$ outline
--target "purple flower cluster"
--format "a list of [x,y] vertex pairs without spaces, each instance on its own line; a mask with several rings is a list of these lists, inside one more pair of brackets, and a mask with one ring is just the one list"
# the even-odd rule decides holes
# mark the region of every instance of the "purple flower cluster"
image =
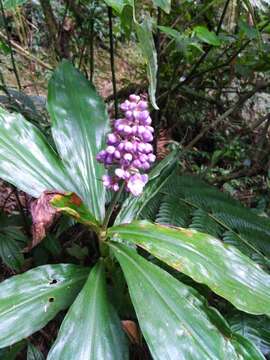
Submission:
[[152,121],[148,109],[148,103],[139,96],[132,94],[120,107],[124,114],[124,118],[116,119],[113,124],[113,132],[107,135],[107,148],[98,153],[97,160],[102,163],[107,167],[115,164],[114,176],[103,175],[103,182],[104,186],[115,191],[119,191],[119,182],[124,181],[126,190],[137,196],[141,194],[145,185],[148,180],[148,176],[139,172],[141,171],[147,171],[156,158],[153,152],[152,142],[154,129],[151,125]]

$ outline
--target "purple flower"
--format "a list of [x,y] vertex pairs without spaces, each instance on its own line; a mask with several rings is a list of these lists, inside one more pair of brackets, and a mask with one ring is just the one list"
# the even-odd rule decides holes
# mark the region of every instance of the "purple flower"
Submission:
[[152,121],[148,109],[148,103],[139,96],[132,93],[128,99],[120,105],[120,109],[124,112],[124,117],[115,120],[113,124],[113,131],[107,135],[107,149],[100,151],[97,155],[97,161],[103,163],[106,167],[115,166],[114,172],[112,176],[105,175],[102,179],[105,187],[114,191],[118,191],[120,187],[119,183],[124,181],[126,190],[135,196],[139,196],[142,192],[144,187],[148,180],[148,176],[139,172],[141,171],[147,171],[156,158],[153,152],[153,147],[150,143],[153,139],[154,128],[151,125]]
[[142,175],[138,173],[137,173],[133,175],[132,174],[127,183],[127,189],[135,196],[137,196],[141,194],[145,185],[146,184],[148,180],[148,176],[145,174]]

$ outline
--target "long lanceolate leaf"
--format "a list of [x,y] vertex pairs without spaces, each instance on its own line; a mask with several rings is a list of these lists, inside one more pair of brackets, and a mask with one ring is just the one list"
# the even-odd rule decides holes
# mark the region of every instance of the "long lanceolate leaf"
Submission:
[[106,291],[105,275],[102,262],[100,262],[93,268],[85,285],[67,314],[61,327],[59,332],[58,337],[49,354],[47,360],[68,360],[76,358],[76,360],[99,360],[103,359],[110,360],[121,360],[128,359],[128,349],[124,333],[121,328],[120,321],[116,313],[108,301]]
[[179,151],[175,150],[159,163],[155,167],[149,174],[149,181],[145,187],[144,191],[139,197],[129,196],[125,201],[122,206],[120,211],[115,221],[115,224],[128,223],[135,219],[137,219],[141,212],[151,199],[157,194],[167,181],[174,170],[176,169],[178,157],[178,152]]
[[135,22],[135,26],[136,32],[143,57],[147,66],[147,72],[149,84],[149,89],[148,87],[149,95],[150,99],[153,107],[158,110],[158,106],[156,102],[156,98],[155,96],[156,92],[157,80],[157,67],[158,69],[157,60],[157,55],[153,38],[152,31],[152,26],[150,18],[146,18],[142,23]]
[[75,191],[83,200],[87,205],[97,220],[102,220],[104,215],[105,207],[105,189],[102,183],[101,178],[105,171],[103,167],[96,160],[96,155],[104,146],[105,134],[108,130],[108,117],[104,102],[96,92],[93,86],[73,67],[71,63],[64,61],[55,72],[49,84],[48,99],[48,108],[52,121],[52,132],[59,153],[74,183]]
[[44,190],[53,189],[67,191],[73,191],[73,186],[58,156],[55,152],[48,144],[44,136],[37,128],[18,114],[11,114],[0,107],[0,174],[1,178],[11,183],[20,189],[37,198]]
[[125,240],[134,243],[138,245],[177,270],[189,276],[198,282],[203,283],[210,287],[214,292],[228,300],[239,309],[252,314],[265,314],[270,315],[270,276],[265,272],[255,263],[232,246],[227,245],[209,235],[192,230],[172,228],[143,221],[139,221],[130,224],[117,226],[109,229],[109,234],[115,239]]
[[17,275],[0,283],[0,348],[8,346],[27,337],[45,326],[59,311],[68,307],[73,301],[75,297],[80,290],[88,274],[88,270],[79,266],[67,264],[58,264],[56,265],[46,265],[31,270],[21,275]]
[[198,293],[193,289],[178,281],[159,267],[150,263],[125,246],[118,244],[111,244],[115,255],[120,263],[127,281],[131,298],[143,333],[152,355],[155,360],[207,360],[263,360],[261,353],[245,339],[239,336],[234,337],[226,323],[217,312],[208,307]]

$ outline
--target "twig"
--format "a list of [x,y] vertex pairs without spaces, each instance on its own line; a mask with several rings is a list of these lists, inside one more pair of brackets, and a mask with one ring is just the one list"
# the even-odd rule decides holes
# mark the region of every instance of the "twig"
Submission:
[[215,121],[204,128],[202,130],[189,144],[185,146],[184,150],[187,151],[191,149],[211,128],[215,127],[230,115],[233,113],[240,107],[251,97],[257,92],[262,90],[266,88],[270,85],[270,83],[260,83],[262,84],[257,84],[253,90],[248,93],[244,95],[238,100],[236,104],[235,104],[221,115]]
[[265,122],[265,121],[270,119],[270,113],[268,113],[268,114],[257,120],[250,128],[251,131],[255,130],[258,127],[264,122]]
[[[41,66],[49,70],[53,70],[53,67],[50,65],[37,58],[33,55],[27,51],[15,42],[12,40],[10,40],[10,43],[13,49],[17,52],[22,56],[29,60],[32,60],[39,64]],[[8,41],[7,37],[0,31],[0,38],[5,39],[3,40]]]

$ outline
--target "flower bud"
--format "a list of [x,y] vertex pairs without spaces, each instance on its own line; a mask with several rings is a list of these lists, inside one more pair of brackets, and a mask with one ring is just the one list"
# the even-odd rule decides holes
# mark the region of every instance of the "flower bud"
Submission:
[[122,111],[126,111],[129,110],[130,103],[127,99],[124,103],[120,104],[120,108]]
[[132,111],[129,110],[125,112],[125,114],[126,118],[130,120],[131,118],[132,120],[133,115]]
[[115,170],[115,174],[118,178],[123,179],[125,178],[125,170],[121,169],[123,168],[118,168],[116,169]]
[[144,153],[146,150],[146,145],[148,145],[142,142],[139,142],[137,146],[139,152],[140,152]]
[[111,154],[110,155],[114,154],[115,150],[115,147],[111,145],[107,147],[106,150],[107,154]]
[[105,187],[109,187],[111,184],[111,177],[107,175],[103,175],[102,178],[103,184]]
[[129,96],[129,100],[132,102],[138,102],[140,100],[140,96],[134,95],[136,94],[132,94]]
[[132,154],[128,153],[125,153],[123,157],[124,159],[124,160],[128,161],[132,161],[133,157],[132,158]]
[[142,167],[142,163],[141,162],[139,159],[137,159],[133,161],[132,164],[133,167],[139,169]]
[[132,132],[132,128],[130,126],[126,125],[125,125],[123,129],[123,133],[126,135],[130,135]]
[[147,120],[149,116],[149,112],[146,110],[145,110],[141,112],[140,113],[138,117],[139,121],[141,121],[143,124],[146,120],[146,118]]
[[116,192],[119,190],[119,184],[115,183],[112,185],[112,190]]
[[138,125],[138,134],[141,135],[146,131],[146,128],[144,126],[140,125],[139,127]]
[[148,107],[148,105],[146,101],[140,100],[142,101],[139,101],[137,106],[139,110],[140,110],[142,111],[147,109]]
[[147,154],[151,153],[153,150],[153,146],[151,144],[147,143],[145,144],[144,145],[144,151],[142,152],[145,152]]
[[133,150],[133,144],[129,141],[125,143],[124,147],[125,151],[127,151],[128,152]]
[[146,171],[150,169],[150,164],[146,161],[142,163],[142,169]]
[[143,140],[147,142],[151,142],[153,139],[153,137],[150,131],[146,130],[145,130],[143,134],[142,133]]
[[141,154],[139,157],[139,159],[142,163],[148,160],[148,156],[145,154]]
[[152,153],[151,152],[148,156],[148,161],[152,163],[154,163],[156,159],[156,156]]
[[122,141],[118,146],[117,148],[120,152],[124,150],[125,145]]
[[111,133],[107,135],[107,143],[108,145],[112,145],[116,144],[118,140],[117,136],[113,133]]
[[115,150],[114,154],[114,158],[118,160],[119,159],[121,158],[121,154],[119,150]]
[[146,129],[152,133],[154,132],[154,128],[151,126],[146,126]]

